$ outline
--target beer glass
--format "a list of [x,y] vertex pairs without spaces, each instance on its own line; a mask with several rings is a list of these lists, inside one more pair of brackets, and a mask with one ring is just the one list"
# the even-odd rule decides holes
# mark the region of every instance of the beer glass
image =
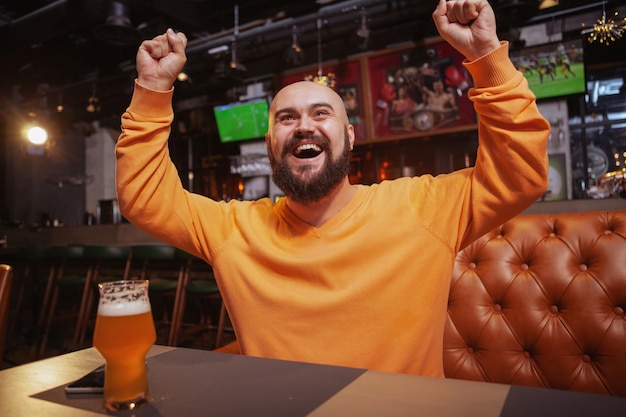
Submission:
[[148,385],[145,355],[156,340],[156,333],[148,293],[148,280],[125,280],[100,283],[98,287],[100,295],[93,340],[93,345],[105,359],[104,406],[110,411],[131,410],[147,402],[148,396]]

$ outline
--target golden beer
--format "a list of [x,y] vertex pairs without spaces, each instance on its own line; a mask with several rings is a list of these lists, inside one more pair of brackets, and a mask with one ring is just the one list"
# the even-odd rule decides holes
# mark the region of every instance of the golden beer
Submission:
[[145,361],[145,355],[156,340],[156,334],[148,296],[148,281],[116,281],[99,284],[100,298],[94,333],[93,345],[106,360],[105,371],[104,396],[105,407],[112,411],[133,409],[147,402],[148,394],[148,384]]

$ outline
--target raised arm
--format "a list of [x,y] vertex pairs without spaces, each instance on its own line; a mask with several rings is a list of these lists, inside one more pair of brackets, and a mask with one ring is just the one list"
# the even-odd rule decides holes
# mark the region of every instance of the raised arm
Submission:
[[187,42],[186,36],[168,29],[166,33],[145,41],[139,47],[136,58],[137,77],[131,103],[122,116],[122,131],[116,146],[116,181],[119,206],[123,216],[137,227],[163,241],[198,255],[206,254],[205,247],[197,237],[218,233],[220,229],[215,227],[207,231],[198,231],[202,222],[198,220],[202,215],[219,224],[218,204],[208,198],[192,194],[183,188],[176,168],[172,162],[169,153],[168,142],[174,115],[172,106],[173,84],[186,62],[185,50]]
[[[483,234],[518,214],[533,203],[546,192],[548,174],[547,141],[549,134],[549,124],[536,107],[536,99],[523,75],[513,65],[508,54],[508,42],[498,40],[495,15],[487,0],[440,0],[433,14],[433,19],[442,38],[466,57],[464,65],[472,76],[475,85],[468,90],[468,97],[473,103],[477,114],[479,143],[475,166],[466,170],[461,170],[454,175],[438,177],[440,187],[432,187],[431,194],[444,194],[450,204],[440,208],[426,221],[434,224],[449,211],[451,217],[459,216],[460,234],[452,245],[457,251]],[[466,176],[465,182],[457,182],[457,176]],[[428,198],[434,201],[437,195]]]

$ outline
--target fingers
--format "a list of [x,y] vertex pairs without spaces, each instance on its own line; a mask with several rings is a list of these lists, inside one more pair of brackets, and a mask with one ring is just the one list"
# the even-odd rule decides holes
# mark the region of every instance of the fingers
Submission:
[[473,0],[454,0],[446,2],[447,10],[446,15],[450,23],[458,23],[463,25],[467,25],[473,21],[478,17],[479,13],[480,2]]
[[159,59],[165,56],[169,51],[169,44],[165,35],[159,35],[152,39],[143,41],[139,48],[146,51],[151,57],[155,59]]
[[432,17],[436,25],[440,30],[448,24],[448,19],[446,15],[447,11],[447,4],[446,0],[439,0],[438,4],[432,15]]
[[498,48],[500,45],[496,29],[495,15],[487,0],[439,0],[439,4],[433,13],[433,18],[441,37],[471,61],[476,59]]
[[170,27],[166,33],[171,50],[176,53],[184,53],[187,43],[187,39],[185,34],[181,32],[175,33]]
[[143,41],[140,48],[148,52],[151,57],[155,59],[159,59],[165,57],[170,51],[179,54],[184,53],[187,43],[187,39],[183,32],[175,33],[172,29],[168,29],[165,34],[159,35],[150,40]]

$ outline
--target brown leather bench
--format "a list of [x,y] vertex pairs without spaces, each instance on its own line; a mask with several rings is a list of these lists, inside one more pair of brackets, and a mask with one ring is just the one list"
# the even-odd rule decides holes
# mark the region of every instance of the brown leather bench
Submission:
[[626,209],[607,212],[587,212],[550,215],[520,215],[484,236],[458,254],[452,279],[445,338],[444,363],[446,376],[453,378],[542,387],[626,396]]

